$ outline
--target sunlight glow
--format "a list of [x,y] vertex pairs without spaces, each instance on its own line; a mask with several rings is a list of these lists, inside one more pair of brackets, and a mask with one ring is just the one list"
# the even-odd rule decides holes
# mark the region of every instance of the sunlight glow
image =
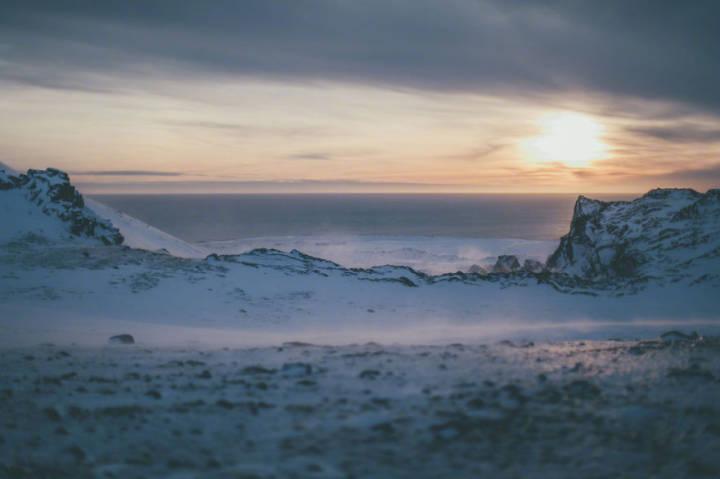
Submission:
[[529,139],[521,144],[524,153],[530,162],[537,163],[560,163],[568,167],[581,168],[590,166],[593,161],[604,158],[607,153],[607,146],[602,140],[604,129],[602,125],[589,116],[575,113],[558,113],[542,117],[539,122],[543,132],[539,135]]

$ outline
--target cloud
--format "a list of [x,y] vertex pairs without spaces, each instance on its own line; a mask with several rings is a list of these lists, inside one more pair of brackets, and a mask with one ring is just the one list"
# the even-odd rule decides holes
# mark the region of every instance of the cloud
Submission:
[[251,137],[264,136],[296,137],[311,136],[319,136],[326,135],[328,132],[326,128],[311,126],[304,127],[290,126],[262,126],[250,124],[207,120],[165,120],[162,124],[179,127],[194,129],[212,130],[227,133],[234,135]]
[[677,170],[672,172],[657,176],[656,178],[671,181],[676,184],[701,184],[705,185],[709,188],[720,188],[720,163],[718,163],[701,168]]
[[475,148],[463,153],[451,155],[447,157],[451,159],[469,161],[478,161],[493,155],[509,145],[511,143],[493,143],[481,148]]
[[187,174],[181,172],[161,171],[137,170],[98,170],[94,171],[74,171],[70,173],[75,176],[144,176],[167,177],[175,177],[184,176]]
[[637,134],[652,138],[675,143],[711,143],[720,142],[720,128],[714,128],[700,127],[689,125],[680,125],[676,126],[665,126],[637,127],[627,128],[628,132]]
[[11,67],[0,69],[0,79],[59,88],[99,89],[127,87],[127,77],[139,78],[210,76],[250,76],[293,81],[324,80],[445,91],[522,94],[584,92],[676,102],[720,114],[720,32],[715,21],[720,14],[720,3],[713,0],[634,2],[610,0],[600,2],[503,0],[406,0],[388,1],[302,0],[286,2],[267,0],[188,2],[161,0],[139,4],[135,2],[80,0],[4,2],[0,8],[0,58]]
[[299,153],[290,155],[286,158],[296,160],[329,160],[333,158],[331,154],[320,152],[307,152],[305,153]]

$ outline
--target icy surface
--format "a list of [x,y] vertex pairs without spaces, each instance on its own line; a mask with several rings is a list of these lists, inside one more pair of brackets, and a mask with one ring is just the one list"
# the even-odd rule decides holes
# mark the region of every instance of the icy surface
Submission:
[[0,377],[0,476],[24,478],[344,478],[350,477],[453,478],[712,477],[720,476],[720,411],[716,400],[720,392],[720,343],[711,337],[686,341],[583,341],[547,343],[515,342],[437,346],[383,346],[375,343],[340,346],[317,346],[296,342],[268,348],[160,348],[139,344],[84,348],[46,345],[0,351],[4,372]]

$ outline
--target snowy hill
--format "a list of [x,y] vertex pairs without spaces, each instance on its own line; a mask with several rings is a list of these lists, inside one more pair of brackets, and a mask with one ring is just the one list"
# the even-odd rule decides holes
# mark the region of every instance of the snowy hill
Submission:
[[83,198],[71,184],[66,173],[50,168],[43,170],[30,170],[25,174],[18,174],[8,169],[0,168],[0,218],[2,222],[0,233],[0,243],[4,243],[22,238],[37,237],[49,242],[66,241],[79,238],[92,241],[98,241],[107,245],[122,244],[123,238],[119,231],[109,221],[98,216],[86,207]]
[[190,244],[130,216],[92,199],[86,199],[85,202],[87,207],[99,216],[108,220],[120,231],[124,238],[123,244],[131,247],[151,251],[164,252],[174,256],[188,258],[204,258],[210,253],[201,247]]
[[717,282],[720,277],[720,189],[714,189],[702,194],[690,189],[656,189],[633,201],[627,202],[602,202],[581,196],[576,203],[569,233],[561,239],[560,245],[547,261],[550,270],[597,281],[636,281],[661,280],[666,282],[684,280]]

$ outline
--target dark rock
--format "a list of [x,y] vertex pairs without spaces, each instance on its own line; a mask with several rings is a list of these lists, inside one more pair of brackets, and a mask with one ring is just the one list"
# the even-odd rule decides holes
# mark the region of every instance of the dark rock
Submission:
[[514,255],[500,255],[492,269],[493,273],[509,273],[519,271],[521,268],[518,258]]
[[475,274],[486,275],[489,273],[486,269],[479,265],[475,264],[474,264],[466,271],[470,274]]
[[714,380],[714,375],[709,371],[703,369],[697,364],[693,364],[686,368],[671,368],[668,373],[668,377],[672,378],[685,379],[702,379],[710,381]]
[[67,174],[54,168],[49,168],[45,170],[28,170],[27,174],[9,175],[5,170],[0,170],[0,190],[17,189],[21,190],[29,200],[40,208],[44,214],[58,217],[69,225],[69,230],[72,235],[99,239],[105,245],[119,245],[125,240],[120,232],[108,221],[99,217],[85,206],[84,199],[71,183]]
[[660,335],[661,339],[667,343],[671,343],[691,341],[696,341],[701,339],[697,332],[695,332],[688,334],[676,330],[672,330],[664,333]]
[[112,344],[134,344],[135,342],[134,338],[132,335],[128,334],[119,334],[121,335],[116,335],[109,338],[108,342]]
[[162,398],[162,394],[156,390],[151,390],[147,392],[146,393],[145,395],[154,399],[160,399]]
[[257,365],[249,366],[242,369],[242,374],[255,375],[264,375],[273,374],[277,371],[275,369],[267,368]]
[[54,408],[53,407],[49,407],[45,409],[44,410],[45,415],[50,421],[57,422],[58,422],[62,420],[62,418],[58,411]]
[[594,384],[586,380],[578,379],[566,384],[563,389],[568,397],[576,399],[593,399],[599,397],[601,393],[600,388]]
[[532,259],[526,259],[523,264],[522,269],[528,273],[537,274],[541,273],[545,271],[545,264],[539,261]]
[[362,371],[361,371],[358,376],[359,378],[364,379],[376,379],[381,374],[380,371],[371,369],[367,369]]
[[283,364],[282,369],[282,373],[287,376],[292,376],[294,377],[311,375],[313,372],[313,368],[311,364],[299,362],[293,363],[287,363]]

